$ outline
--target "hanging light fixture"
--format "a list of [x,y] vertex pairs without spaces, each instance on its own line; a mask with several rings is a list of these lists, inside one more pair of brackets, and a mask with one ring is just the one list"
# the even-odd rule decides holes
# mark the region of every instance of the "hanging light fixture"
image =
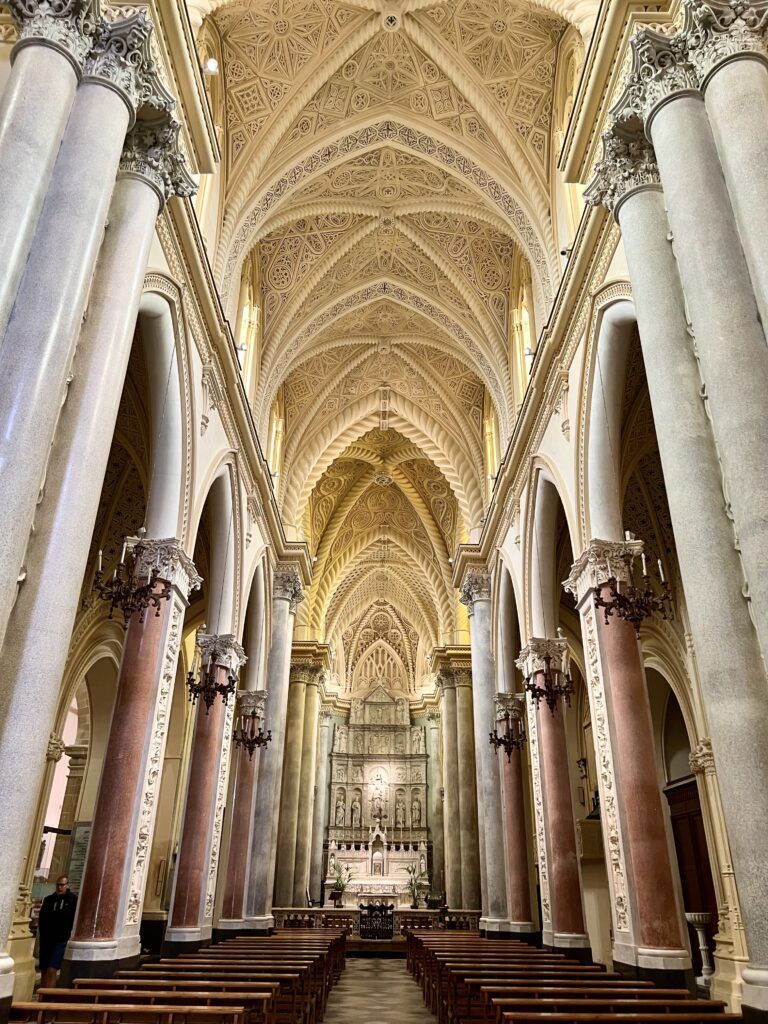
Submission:
[[513,751],[521,749],[525,742],[526,736],[523,725],[524,705],[523,699],[513,694],[499,693],[494,698],[496,713],[490,737],[490,743],[498,755],[499,748],[503,748],[507,756],[508,761],[511,761]]
[[162,603],[170,597],[172,588],[170,582],[160,579],[159,554],[154,566],[145,565],[142,558],[144,549],[142,541],[147,531],[142,527],[135,538],[126,538],[123,544],[120,560],[111,577],[105,580],[103,568],[103,551],[99,549],[97,568],[94,579],[93,588],[101,599],[110,603],[108,618],[112,619],[116,609],[120,610],[126,628],[133,614],[140,613],[139,622],[143,623],[149,606],[154,607],[156,616],[160,616]]
[[265,706],[267,695],[266,691],[242,691],[238,694],[237,703],[237,715],[235,727],[232,736],[233,742],[237,748],[245,748],[251,761],[256,748],[265,747],[272,737],[271,730],[265,733],[263,728]]
[[523,673],[525,681],[524,689],[534,700],[538,709],[540,701],[544,699],[552,715],[559,700],[563,700],[569,707],[574,688],[573,681],[570,674],[567,642],[559,626],[557,639],[541,638],[532,638],[522,651],[516,665]]
[[224,704],[228,704],[228,698],[236,692],[237,676],[232,666],[232,647],[241,650],[232,637],[211,635],[204,632],[207,626],[203,625],[197,634],[194,658],[187,676],[188,697],[194,706],[201,697],[206,705],[206,715],[210,712],[217,696],[221,696]]
[[[657,559],[660,587],[658,591],[648,570],[646,556],[640,545],[641,572],[641,583],[636,586],[634,570],[635,551],[628,546],[620,556],[625,566],[624,581],[615,573],[611,572],[606,582],[610,590],[610,596],[606,598],[599,588],[595,590],[594,597],[595,608],[603,608],[606,625],[610,620],[610,616],[614,614],[632,625],[639,639],[642,621],[656,613],[664,620],[668,620],[672,614],[672,599],[669,585],[665,577],[661,560]],[[624,539],[638,546],[641,542],[636,542],[634,535],[627,531]]]

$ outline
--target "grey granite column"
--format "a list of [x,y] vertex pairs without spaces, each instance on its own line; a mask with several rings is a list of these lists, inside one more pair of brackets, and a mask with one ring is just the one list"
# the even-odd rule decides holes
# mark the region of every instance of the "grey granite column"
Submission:
[[[58,424],[48,464],[45,493],[36,511],[36,525],[26,555],[27,576],[10,617],[2,654],[7,669],[0,682],[0,699],[5,713],[0,732],[0,783],[9,795],[0,808],[0,829],[5,837],[6,881],[0,881],[0,934],[8,934],[4,924],[12,913],[16,890],[9,880],[20,872],[25,848],[25,821],[30,823],[44,766],[39,727],[42,721],[52,722],[68,652],[131,345],[148,255],[160,204],[168,194],[186,194],[190,183],[179,157],[174,134],[163,145],[156,134],[136,129],[126,142],[121,172],[109,207],[110,227],[103,241],[89,297],[88,314],[79,337],[74,375]],[[139,153],[151,148],[154,152],[154,166],[139,165]],[[21,725],[31,715],[38,727]]]
[[15,483],[0,508],[0,639],[2,643],[23,566],[24,556],[62,401],[102,239],[125,136],[140,98],[148,97],[155,106],[167,108],[173,103],[157,77],[149,53],[150,24],[143,13],[103,26],[86,62],[84,79],[77,92],[8,325],[0,343],[0,364],[3,368],[0,395],[0,473]]
[[279,907],[293,907],[294,889],[293,885],[296,863],[296,851],[305,707],[308,687],[314,679],[311,667],[303,664],[291,664],[286,722],[286,747],[283,760],[277,845],[277,858],[275,888],[275,905]]
[[481,906],[481,892],[477,789],[477,778],[475,762],[474,720],[471,669],[453,669],[456,689],[456,709],[460,835],[462,908],[470,910],[479,910]]
[[313,902],[319,902],[321,898],[323,876],[323,851],[326,827],[328,816],[330,768],[330,757],[333,735],[332,709],[322,704],[319,714],[319,732],[317,752],[315,784],[315,795],[312,822],[312,839],[309,881],[310,896]]
[[477,781],[481,890],[483,903],[480,924],[481,932],[500,932],[509,930],[507,909],[501,789],[498,759],[489,741],[489,734],[495,719],[496,672],[491,653],[491,596],[490,577],[487,572],[469,570],[465,576],[461,591],[461,602],[466,605],[469,617],[472,658],[472,676],[475,750]]
[[633,40],[633,65],[625,92],[615,108],[621,117],[627,111],[644,116],[647,133],[654,147],[673,236],[673,245],[693,332],[725,483],[726,499],[730,506],[749,591],[752,612],[764,657],[768,654],[768,478],[768,418],[765,414],[765,397],[768,392],[768,347],[707,113],[698,89],[698,75],[686,54],[684,40],[644,28]]
[[768,325],[768,138],[762,126],[768,123],[768,42],[762,5],[723,5],[716,1],[690,0],[685,6],[685,20],[682,34],[687,43],[688,55],[698,74],[708,116],[737,223],[762,322]]
[[445,851],[443,797],[444,791],[440,744],[441,717],[439,712],[434,710],[427,713],[426,741],[428,780],[428,816],[432,846],[432,859],[431,888],[433,893],[443,894],[445,890]]
[[304,714],[297,822],[295,862],[293,885],[292,905],[298,907],[306,906],[313,831],[313,813],[315,802],[315,789],[316,779],[320,697],[319,689],[320,677],[319,667],[307,683]]
[[[750,957],[744,996],[748,1006],[768,1008],[768,922],[763,910],[768,904],[768,879],[761,867],[761,851],[768,842],[768,787],[754,782],[768,777],[766,677],[761,651],[743,592],[743,572],[723,494],[722,472],[706,409],[699,395],[701,380],[686,321],[683,292],[669,236],[669,228],[652,149],[613,130],[603,137],[603,157],[586,197],[612,208],[620,223],[633,290],[633,295],[682,580],[714,755]],[[742,813],[743,793],[749,793],[750,814]],[[711,600],[712,579],[718,582],[717,601]],[[727,907],[729,914],[739,913],[737,907]]]
[[453,670],[449,668],[439,671],[438,682],[442,695],[442,738],[444,805],[445,875],[446,902],[451,909],[462,909],[461,872],[461,836],[459,800],[456,689]]
[[0,180],[3,184],[0,200],[0,300],[0,337],[6,327],[32,242],[85,59],[98,24],[99,0],[77,0],[73,3],[52,4],[43,0],[9,0],[8,5],[18,31],[18,39],[11,53],[12,69],[0,99]]
[[292,638],[296,609],[303,596],[300,577],[296,565],[289,563],[278,563],[273,578],[272,635],[267,668],[267,685],[268,695],[265,724],[272,730],[272,741],[263,751],[260,759],[254,817],[246,925],[253,931],[268,931],[274,927],[272,912],[277,848],[277,838],[283,758],[286,739],[286,723]]

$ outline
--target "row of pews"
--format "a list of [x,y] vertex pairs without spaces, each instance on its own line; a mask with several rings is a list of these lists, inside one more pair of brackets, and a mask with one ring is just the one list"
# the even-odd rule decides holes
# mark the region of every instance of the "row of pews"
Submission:
[[497,1024],[614,1024],[732,1024],[742,1017],[727,1013],[722,1001],[693,999],[686,988],[660,988],[647,981],[630,980],[599,965],[586,965],[563,954],[544,951],[517,940],[485,940],[479,934],[412,932],[408,933],[407,968],[422,989],[425,1004],[441,1024],[475,1024],[482,1021]]
[[319,1024],[323,1018],[328,995],[339,978],[345,964],[345,932],[324,930],[320,933],[293,929],[266,937],[237,937],[189,954],[147,962],[135,970],[121,970],[108,979],[76,979],[73,988],[39,989],[37,1002],[15,1003],[11,1009],[11,1020],[50,1024]]

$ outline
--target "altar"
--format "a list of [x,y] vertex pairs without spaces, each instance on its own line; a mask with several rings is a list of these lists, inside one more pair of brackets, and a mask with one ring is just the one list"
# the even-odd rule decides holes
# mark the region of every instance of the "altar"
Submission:
[[408,867],[422,874],[422,887],[427,890],[430,854],[429,827],[427,819],[427,753],[423,724],[411,722],[408,700],[394,697],[380,684],[365,698],[352,700],[349,723],[336,725],[331,760],[331,795],[326,845],[325,906],[333,905],[330,896],[337,869],[349,869],[351,874],[341,906],[358,908],[359,904],[377,900],[394,903],[397,908],[409,908],[413,899],[408,889]]

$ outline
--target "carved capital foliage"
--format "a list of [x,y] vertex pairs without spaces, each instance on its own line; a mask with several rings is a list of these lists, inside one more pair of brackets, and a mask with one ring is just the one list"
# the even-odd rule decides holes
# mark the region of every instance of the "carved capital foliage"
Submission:
[[573,594],[579,604],[586,594],[600,587],[612,578],[629,583],[629,574],[625,558],[629,554],[633,559],[643,552],[643,542],[635,540],[615,542],[592,539],[584,551],[574,563],[568,578],[563,584],[565,590]]
[[594,176],[584,193],[585,202],[592,206],[603,205],[614,214],[623,200],[637,190],[660,187],[659,173],[653,148],[646,138],[638,133],[634,135],[625,134],[615,122],[602,135],[602,156],[594,169]]
[[469,615],[473,614],[475,601],[491,601],[491,589],[490,574],[481,570],[471,569],[465,574],[460,591],[460,602],[466,606]]
[[246,662],[247,658],[243,649],[232,634],[198,634],[197,641],[203,661],[226,668],[229,672],[236,675],[242,665]]
[[101,23],[84,66],[84,79],[97,80],[109,85],[121,95],[133,114],[146,108],[156,113],[172,111],[175,101],[162,82],[150,51],[150,40],[153,24],[144,12],[140,11],[123,19]]
[[439,727],[441,720],[441,715],[439,711],[435,709],[431,709],[433,710],[428,711],[426,717],[428,722],[433,725]]
[[192,591],[199,589],[203,581],[202,577],[198,574],[193,562],[183,549],[181,542],[174,537],[164,539],[142,539],[133,548],[136,560],[134,573],[139,577],[149,577],[154,569],[157,569],[159,578],[173,585],[186,599]]
[[295,563],[278,563],[273,574],[273,595],[276,598],[290,601],[290,609],[293,613],[304,598],[299,570]]
[[703,738],[689,754],[689,764],[692,773],[699,774],[714,775],[716,771],[714,757],[710,738]]
[[100,0],[6,0],[20,37],[14,48],[14,52],[28,45],[45,45],[56,49],[69,59],[79,72],[82,68],[100,22]]
[[512,721],[523,721],[526,713],[525,708],[525,699],[509,693],[497,693],[494,697],[494,703],[497,721],[503,720],[507,713]]
[[565,668],[567,660],[567,642],[564,637],[550,638],[534,638],[530,639],[528,643],[521,651],[516,663],[516,665],[527,679],[537,673],[546,670],[548,658],[551,671],[559,671]]
[[645,125],[649,116],[656,107],[676,95],[683,93],[698,92],[699,84],[698,75],[689,58],[686,38],[679,33],[669,34],[650,27],[643,27],[636,32],[630,42],[632,58],[630,72],[626,75],[624,90],[610,112],[619,122]]
[[64,754],[65,748],[65,742],[58,736],[51,733],[47,744],[46,757],[46,761],[58,762]]
[[290,673],[290,683],[306,685],[319,684],[322,670],[320,666],[314,665],[304,662],[295,662],[291,664]]
[[686,38],[690,62],[695,68],[703,85],[710,74],[724,62],[743,55],[756,55],[768,61],[768,0],[759,0],[755,3],[746,3],[741,0],[685,0],[684,7],[685,12],[682,33]]
[[320,706],[319,715],[320,726],[329,726],[332,724],[333,712],[333,707],[324,704]]
[[237,713],[241,715],[249,715],[255,712],[257,716],[262,719],[264,718],[266,702],[268,694],[266,690],[259,690],[257,691],[239,691],[237,698]]
[[436,683],[439,689],[444,692],[447,689],[453,688],[455,685],[454,674],[452,668],[442,668],[437,674],[436,679]]
[[187,168],[185,159],[179,147],[180,123],[167,112],[159,119],[151,122],[139,121],[127,135],[120,164],[120,176],[137,177],[147,182],[157,193],[161,207],[173,196],[190,197],[196,194],[197,186]]

